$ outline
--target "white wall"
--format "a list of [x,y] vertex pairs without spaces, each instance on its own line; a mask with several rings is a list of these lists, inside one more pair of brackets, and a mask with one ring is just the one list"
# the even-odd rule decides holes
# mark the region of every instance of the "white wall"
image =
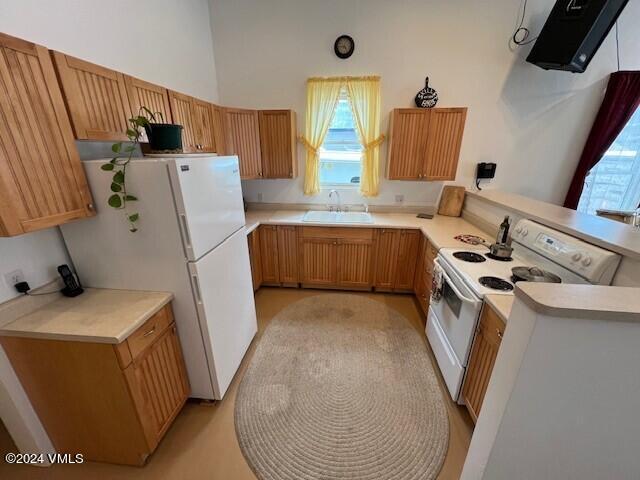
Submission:
[[[214,58],[211,34],[208,0],[140,0],[136,1],[114,0],[109,1],[91,0],[3,0],[0,4],[0,31],[82,58],[203,99],[214,101],[218,99]],[[8,239],[0,239],[0,303],[16,295],[14,289],[4,281],[3,274],[21,268],[33,289],[56,277],[55,266],[69,261],[58,228],[44,231]]]
[[[530,46],[510,52],[507,42],[513,31],[520,3],[513,0],[409,0],[392,2],[387,0],[210,0],[220,98],[223,103],[236,106],[271,108],[292,108],[298,112],[298,130],[303,131],[305,103],[305,79],[310,76],[378,74],[382,76],[383,126],[385,132],[391,108],[413,106],[413,98],[428,74],[440,97],[439,106],[469,106],[457,182],[471,187],[477,161],[494,161],[498,164],[497,177],[491,186],[557,203],[562,201],[599,103],[608,74],[617,68],[614,35],[609,35],[585,74],[547,72],[524,62]],[[302,175],[296,180],[244,181],[245,196],[255,202],[260,192],[264,202],[326,202],[326,191],[314,199],[302,195]],[[372,203],[392,204],[396,194],[404,194],[406,204],[431,204],[437,200],[441,184],[384,180],[381,186],[381,196]],[[636,20],[640,15],[640,0],[631,0],[620,20],[621,64],[622,68],[640,68],[640,43]],[[549,12],[554,0],[530,0],[525,25],[537,34]],[[333,53],[333,41],[344,32],[354,37],[357,48],[349,60],[338,60]],[[299,161],[302,168],[304,150],[299,148]],[[385,145],[381,151],[386,164]]]

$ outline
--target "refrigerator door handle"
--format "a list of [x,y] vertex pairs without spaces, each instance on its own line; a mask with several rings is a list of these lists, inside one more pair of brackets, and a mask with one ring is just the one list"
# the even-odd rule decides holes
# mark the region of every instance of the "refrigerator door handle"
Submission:
[[192,248],[191,243],[189,231],[187,221],[186,215],[182,213],[178,216],[180,216],[182,229],[184,233],[185,243],[187,248]]
[[199,283],[198,277],[196,274],[192,274],[191,279],[192,277],[192,282],[196,298],[196,300],[198,304],[202,304],[202,298]]

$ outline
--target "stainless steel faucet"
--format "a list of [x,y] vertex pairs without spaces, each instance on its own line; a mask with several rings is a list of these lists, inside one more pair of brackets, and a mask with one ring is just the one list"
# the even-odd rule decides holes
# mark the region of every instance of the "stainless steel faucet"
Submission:
[[369,205],[366,203],[361,204],[363,205],[364,211],[365,213],[369,213]]
[[[338,191],[334,189],[332,189],[329,193],[329,200],[331,200],[333,194],[335,194],[337,198],[337,204],[336,211],[341,213],[342,207],[340,195]],[[333,211],[331,206],[329,206],[330,211]]]

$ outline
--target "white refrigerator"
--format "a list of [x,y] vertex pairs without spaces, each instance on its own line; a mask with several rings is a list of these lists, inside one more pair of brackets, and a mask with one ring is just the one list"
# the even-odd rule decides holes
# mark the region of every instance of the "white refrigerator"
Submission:
[[92,218],[63,225],[61,230],[76,270],[84,286],[102,288],[168,291],[174,293],[173,310],[190,382],[192,397],[206,399],[222,399],[257,331],[257,326],[238,161],[236,156],[197,155],[134,158],[127,168],[127,191],[140,199],[129,204],[131,213],[139,211],[138,232],[130,233],[123,212],[107,206],[112,175],[100,168],[107,160],[95,160],[83,162],[96,205],[97,215]]

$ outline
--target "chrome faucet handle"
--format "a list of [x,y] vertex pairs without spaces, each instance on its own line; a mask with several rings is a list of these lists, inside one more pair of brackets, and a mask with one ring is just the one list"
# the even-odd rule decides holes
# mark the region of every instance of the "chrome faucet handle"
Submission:
[[369,213],[369,206],[366,202],[362,204],[364,208],[364,212],[366,213]]
[[349,207],[350,206],[346,205],[344,206],[342,211],[346,213],[349,212]]

